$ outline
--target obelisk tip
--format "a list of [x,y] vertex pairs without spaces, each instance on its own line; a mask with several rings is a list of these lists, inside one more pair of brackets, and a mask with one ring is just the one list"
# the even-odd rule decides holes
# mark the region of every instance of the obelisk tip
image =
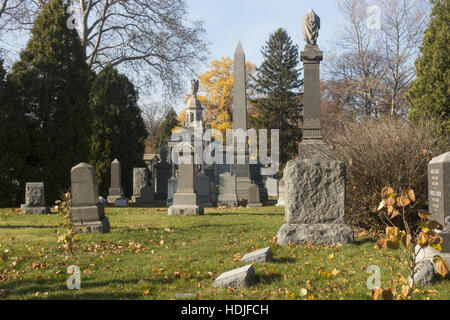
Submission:
[[235,51],[235,54],[244,54],[244,51],[242,46],[241,41],[239,41]]

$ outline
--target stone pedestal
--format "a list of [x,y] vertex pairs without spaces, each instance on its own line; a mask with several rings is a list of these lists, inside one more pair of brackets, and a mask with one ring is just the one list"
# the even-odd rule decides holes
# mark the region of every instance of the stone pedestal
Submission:
[[46,204],[44,182],[27,182],[25,189],[25,204],[21,204],[21,211],[27,213],[39,213],[41,214],[50,213],[50,208]]
[[283,173],[285,204],[285,213],[286,223],[279,229],[277,242],[281,245],[287,245],[291,243],[301,243],[308,242],[314,244],[324,244],[351,243],[353,239],[353,231],[345,222],[345,166],[342,161],[334,160],[330,149],[322,142],[309,143],[305,142],[300,145],[299,157],[288,162]]
[[219,175],[219,187],[218,206],[238,206],[238,200],[236,182],[236,176],[232,175],[229,172]]
[[71,169],[71,179],[72,201],[72,205],[70,209],[72,222],[75,230],[86,232],[97,232],[106,233],[110,232],[110,227],[109,222],[104,213],[104,207],[98,203],[98,189],[95,168],[88,164],[84,163],[81,163]]
[[121,185],[121,166],[120,162],[116,159],[111,163],[111,184],[108,192],[108,196],[107,199],[108,203],[114,203],[116,200],[124,197],[124,193],[122,188]]

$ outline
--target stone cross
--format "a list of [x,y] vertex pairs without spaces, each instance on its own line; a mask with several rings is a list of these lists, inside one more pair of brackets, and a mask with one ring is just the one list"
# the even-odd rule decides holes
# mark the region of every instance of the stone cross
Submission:
[[320,26],[320,19],[311,9],[305,17],[303,21],[303,30],[305,37],[306,45],[300,56],[304,66],[304,85],[303,108],[303,140],[322,140],[321,127],[320,88],[320,63],[323,59],[323,53],[316,44],[318,33]]

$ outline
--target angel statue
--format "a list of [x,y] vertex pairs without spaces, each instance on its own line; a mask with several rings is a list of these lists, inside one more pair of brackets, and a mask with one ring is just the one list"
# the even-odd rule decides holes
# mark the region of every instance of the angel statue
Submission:
[[192,79],[191,82],[191,96],[196,96],[198,92],[199,86],[199,81],[194,79]]
[[302,23],[303,35],[305,40],[308,45],[316,45],[320,27],[320,19],[312,9],[310,9],[304,17],[302,21]]

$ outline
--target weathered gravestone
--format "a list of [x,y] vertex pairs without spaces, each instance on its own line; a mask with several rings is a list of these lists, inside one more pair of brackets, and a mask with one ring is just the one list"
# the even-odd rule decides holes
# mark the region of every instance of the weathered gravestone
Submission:
[[155,182],[155,200],[162,200],[166,201],[167,199],[168,185],[168,181],[170,177],[171,165],[167,161],[167,149],[163,146],[160,151],[160,157],[161,161],[154,166],[155,176],[154,180]]
[[219,178],[219,187],[218,206],[237,206],[238,204],[237,192],[236,181],[236,177],[228,172],[220,175]]
[[172,216],[175,215],[202,215],[204,211],[203,206],[199,205],[198,197],[195,191],[194,174],[194,163],[180,163],[178,173],[178,184],[177,191],[173,197],[173,205],[170,206],[168,210],[168,214]]
[[136,201],[136,197],[137,198],[141,196],[141,189],[147,186],[148,186],[148,172],[147,168],[133,168],[133,192],[132,201]]
[[201,172],[195,177],[195,190],[197,194],[198,198],[199,204],[204,207],[210,207],[212,206],[210,194],[210,182],[209,178],[205,173]]
[[271,197],[278,197],[278,180],[273,178],[268,177],[265,182],[265,185],[268,192],[268,196]]
[[284,187],[284,183],[283,179],[280,179],[279,184],[279,191],[278,200],[276,206],[285,206],[285,196]]
[[71,217],[75,230],[80,231],[84,231],[88,233],[92,233],[96,232],[107,233],[110,231],[110,226],[108,218],[104,215],[104,207],[98,203],[99,201],[98,190],[95,167],[85,163],[81,163],[71,169],[71,188],[72,192]]
[[111,184],[108,193],[108,195],[107,199],[108,203],[113,203],[118,199],[123,198],[124,196],[123,190],[121,186],[121,166],[120,162],[116,159],[111,163]]
[[271,249],[271,247],[265,247],[267,248],[260,249],[246,254],[241,258],[241,262],[269,262],[272,260],[273,256]]
[[21,204],[21,211],[27,213],[39,213],[43,214],[46,213],[50,213],[50,207],[46,206],[44,182],[27,182],[25,189],[25,204]]
[[301,52],[301,59],[304,64],[304,117],[303,140],[299,147],[299,157],[288,162],[283,172],[286,222],[278,231],[277,242],[281,245],[287,245],[291,243],[334,244],[340,243],[345,244],[353,241],[353,231],[345,222],[345,164],[340,160],[336,159],[329,146],[322,141],[320,117],[320,77],[319,67],[323,54],[316,44],[321,19],[310,9],[303,20],[303,31],[306,42],[305,50]]
[[217,288],[229,288],[227,287],[235,288],[239,288],[243,286],[249,286],[255,282],[255,272],[252,264],[246,266],[229,271],[221,274],[214,282],[214,286]]
[[247,207],[261,207],[262,205],[262,203],[260,201],[260,191],[258,185],[252,183],[248,189],[248,198]]
[[173,177],[168,180],[168,193],[167,202],[167,206],[171,206],[173,203],[173,197],[176,192],[178,185],[178,179],[177,179]]
[[432,219],[440,223],[445,229],[439,233],[443,239],[442,248],[440,255],[450,263],[450,152],[447,152],[436,157],[431,160],[428,165],[428,194],[429,210]]

